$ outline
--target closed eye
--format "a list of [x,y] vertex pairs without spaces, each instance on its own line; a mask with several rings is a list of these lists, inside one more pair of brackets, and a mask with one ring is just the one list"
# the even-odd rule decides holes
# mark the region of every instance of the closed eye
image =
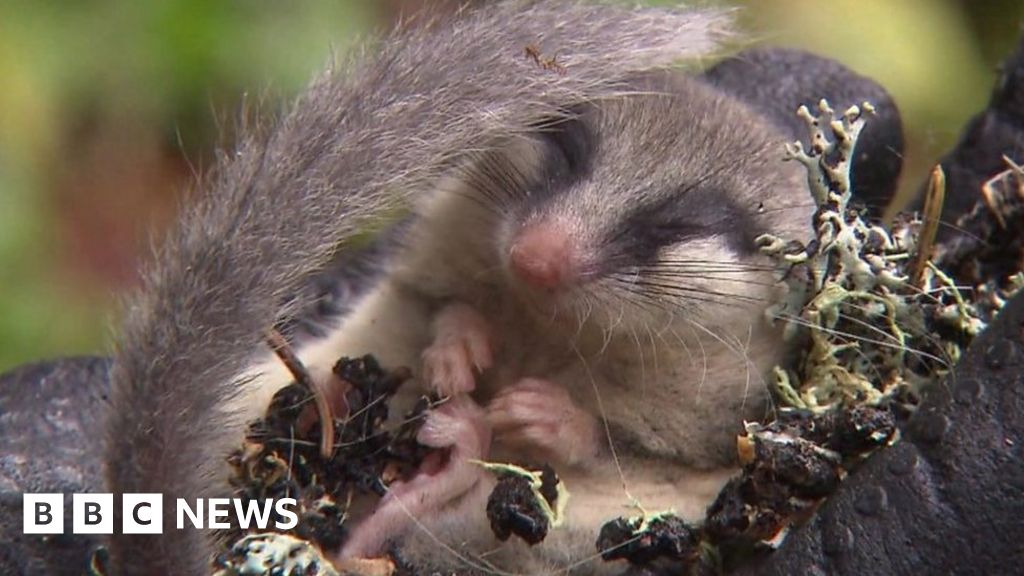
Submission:
[[707,232],[706,227],[697,223],[681,220],[677,221],[651,220],[645,215],[635,215],[622,224],[620,230],[607,244],[608,258],[620,264],[637,265],[646,265],[656,260],[661,249],[689,239],[704,236]]
[[655,261],[662,249],[685,241],[712,236],[724,236],[737,251],[754,250],[753,242],[747,239],[758,233],[756,223],[730,200],[730,195],[720,189],[707,185],[701,180],[682,187],[672,194],[639,205],[624,219],[608,242],[608,256],[620,265],[646,265]]
[[664,247],[676,244],[690,238],[700,237],[706,233],[706,227],[699,224],[688,222],[670,222],[666,223],[654,223],[637,231],[637,235],[643,244],[647,245],[648,250],[657,250]]
[[582,110],[569,110],[567,118],[560,118],[538,127],[538,135],[542,141],[546,143],[556,160],[552,162],[549,168],[555,178],[564,177],[562,184],[567,185],[583,178],[591,170],[591,164],[597,145],[596,137],[588,128],[582,116]]

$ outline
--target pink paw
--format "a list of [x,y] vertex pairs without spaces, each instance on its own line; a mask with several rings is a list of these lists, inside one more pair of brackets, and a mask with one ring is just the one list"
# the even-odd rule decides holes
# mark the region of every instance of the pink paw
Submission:
[[528,378],[500,392],[488,406],[488,419],[494,430],[497,441],[518,449],[538,452],[542,458],[550,459],[554,463],[573,465],[582,463],[596,456],[601,452],[602,438],[596,417],[575,405],[567,390],[545,380]]
[[428,388],[444,396],[453,396],[457,394],[471,392],[475,387],[475,374],[487,369],[492,365],[492,349],[489,329],[484,318],[472,308],[464,304],[451,304],[442,309],[434,319],[434,341],[422,354],[424,379]]
[[483,409],[467,396],[454,397],[427,413],[426,418],[417,435],[417,441],[426,446],[437,448],[451,448],[452,458],[458,457],[462,459],[482,459],[487,455],[491,438],[491,431]]
[[449,448],[447,458],[441,453],[432,453],[425,458],[416,474],[410,480],[394,482],[371,515],[361,521],[351,533],[339,554],[339,558],[372,558],[382,553],[387,543],[399,538],[418,523],[429,522],[430,517],[458,501],[471,500],[471,495],[486,498],[486,492],[480,490],[489,478],[482,468],[469,460],[486,459],[490,446],[491,432],[483,411],[469,396],[459,396],[452,399],[429,413],[416,439],[424,445],[441,448]]

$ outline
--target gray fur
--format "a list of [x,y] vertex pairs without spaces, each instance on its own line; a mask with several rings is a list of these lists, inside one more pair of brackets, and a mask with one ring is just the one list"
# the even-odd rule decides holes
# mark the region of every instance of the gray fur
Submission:
[[[574,402],[610,429],[596,455],[580,462],[558,461],[538,447],[504,446],[498,437],[489,460],[553,463],[571,490],[570,521],[537,546],[497,542],[490,534],[478,491],[459,498],[456,512],[422,515],[415,529],[393,532],[401,557],[415,564],[474,573],[484,564],[518,574],[562,574],[570,565],[577,574],[612,574],[622,568],[593,558],[600,525],[628,511],[625,488],[649,510],[675,509],[688,520],[697,520],[735,463],[735,439],[745,421],[765,418],[768,398],[762,375],[783,358],[778,331],[762,315],[774,292],[769,263],[754,251],[753,237],[761,230],[796,238],[806,236],[813,206],[799,166],[782,162],[783,135],[737,100],[679,72],[657,72],[629,78],[635,94],[593,99],[572,117],[585,134],[575,176],[552,175],[546,164],[564,162],[546,143],[545,132],[514,138],[463,165],[414,222],[374,317],[384,336],[375,339],[397,347],[397,339],[385,330],[388,309],[437,309],[451,302],[467,304],[482,314],[500,340],[493,367],[479,375],[473,395],[484,406],[525,378],[544,378],[568,390]],[[514,231],[531,222],[553,219],[562,223],[590,263],[586,281],[551,295],[520,285],[505,263]],[[350,326],[341,325],[342,338],[327,347],[336,355],[366,352],[343,335]],[[669,234],[650,255],[644,233],[663,226]],[[416,366],[414,353],[399,363]],[[404,339],[415,341],[423,336],[404,332]],[[422,350],[422,340],[409,348]]]
[[[680,73],[658,73],[630,81],[641,94],[594,100],[576,119],[592,133],[591,167],[577,181],[545,191],[541,166],[530,166],[503,174],[492,166],[512,166],[522,155],[542,158],[551,153],[515,142],[466,167],[451,194],[438,198],[413,226],[406,253],[391,278],[402,294],[427,299],[436,307],[452,301],[470,304],[491,322],[503,342],[496,370],[483,376],[476,395],[481,401],[520,378],[543,376],[571,389],[576,401],[620,431],[616,439],[657,455],[704,469],[731,462],[731,445],[743,419],[763,418],[766,393],[761,374],[780,358],[773,330],[760,321],[773,291],[769,262],[757,256],[752,237],[767,231],[791,238],[806,237],[813,202],[805,190],[800,167],[781,161],[784,138],[754,113],[730,97]],[[593,262],[591,275],[579,288],[551,297],[521,288],[502,265],[511,231],[531,220],[558,218]],[[648,263],[641,253],[643,241],[628,238],[658,226],[694,229],[662,244]],[[715,336],[749,346],[747,356],[719,342]],[[481,190],[498,190],[511,198],[480,200]],[[603,412],[594,395],[595,378],[605,396]]]
[[[223,160],[144,274],[143,288],[127,304],[113,371],[112,408],[107,426],[106,479],[112,492],[164,492],[166,532],[161,537],[113,536],[111,550],[113,574],[198,574],[206,572],[214,542],[197,531],[173,529],[173,498],[207,497],[225,492],[221,459],[237,439],[243,422],[219,411],[242,387],[233,380],[262,351],[260,333],[303,303],[281,304],[303,280],[320,269],[343,241],[372,220],[409,204],[439,173],[470,151],[487,147],[498,137],[522,132],[530,123],[560,113],[565,105],[628,91],[621,81],[627,74],[707,54],[728,31],[729,21],[724,12],[624,8],[553,1],[503,3],[445,22],[398,30],[368,49],[357,61],[332,67],[315,82],[284,118],[269,129],[243,137],[235,154]],[[537,44],[546,55],[556,53],[567,74],[553,73],[522,57],[526,44]]]

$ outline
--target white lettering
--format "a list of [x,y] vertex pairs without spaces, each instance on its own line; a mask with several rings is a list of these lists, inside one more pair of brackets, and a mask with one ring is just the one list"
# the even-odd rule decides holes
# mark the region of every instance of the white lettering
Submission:
[[229,514],[229,510],[227,508],[231,503],[230,499],[224,498],[212,498],[208,500],[208,517],[209,521],[208,526],[211,529],[228,529],[231,527],[228,522],[218,521],[218,518],[227,518]]
[[249,500],[243,513],[242,499],[234,499],[234,504],[236,515],[241,529],[248,529],[253,517],[256,519],[256,527],[262,530],[266,529],[271,511],[272,507],[272,502],[269,498],[263,501],[263,510],[259,509],[259,503],[255,500]]
[[196,507],[194,513],[186,500],[182,498],[177,498],[177,519],[176,523],[177,529],[184,529],[185,525],[185,516],[188,516],[194,528],[203,529],[203,499],[199,498],[196,502]]
[[275,523],[275,527],[280,530],[288,530],[294,528],[298,523],[298,517],[296,513],[285,506],[296,507],[298,502],[293,498],[283,498],[275,501],[275,509],[278,515],[290,519],[286,522],[279,521]]

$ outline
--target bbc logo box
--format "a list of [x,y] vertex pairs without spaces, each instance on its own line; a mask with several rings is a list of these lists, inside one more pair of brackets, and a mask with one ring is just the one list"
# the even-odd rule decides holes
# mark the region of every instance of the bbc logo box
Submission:
[[28,534],[64,534],[64,495],[57,493],[45,493],[31,494],[25,493],[23,497],[23,533]]
[[[72,533],[85,534],[114,534],[114,495],[109,493],[81,494],[72,494],[71,519]],[[25,493],[23,497],[23,533],[28,534],[62,534],[65,530],[65,506],[64,495],[48,493],[33,494]],[[122,494],[121,504],[123,513],[120,529],[123,534],[159,534],[163,532],[163,498],[161,494]]]
[[72,532],[78,534],[113,534],[113,494],[77,494],[72,495]]
[[[23,498],[25,534],[63,534],[68,524],[74,534],[113,534],[116,529],[123,534],[164,534],[164,499],[160,493],[122,493],[118,503],[113,494],[72,494],[69,512],[65,495],[48,493],[35,494],[25,493]],[[297,501],[293,498],[253,500],[246,498],[197,498],[192,505],[183,498],[168,500],[169,516],[178,520],[165,528],[183,530],[188,524],[197,529],[204,529],[204,516],[207,520],[206,527],[213,529],[231,529],[234,525],[246,529],[252,524],[264,531],[271,523],[278,530],[291,530],[298,524]],[[121,526],[115,526],[116,506],[120,506]],[[229,520],[234,513],[234,521]]]
[[123,534],[163,534],[163,496],[158,493],[140,493],[136,494],[122,494],[122,524],[121,529]]

